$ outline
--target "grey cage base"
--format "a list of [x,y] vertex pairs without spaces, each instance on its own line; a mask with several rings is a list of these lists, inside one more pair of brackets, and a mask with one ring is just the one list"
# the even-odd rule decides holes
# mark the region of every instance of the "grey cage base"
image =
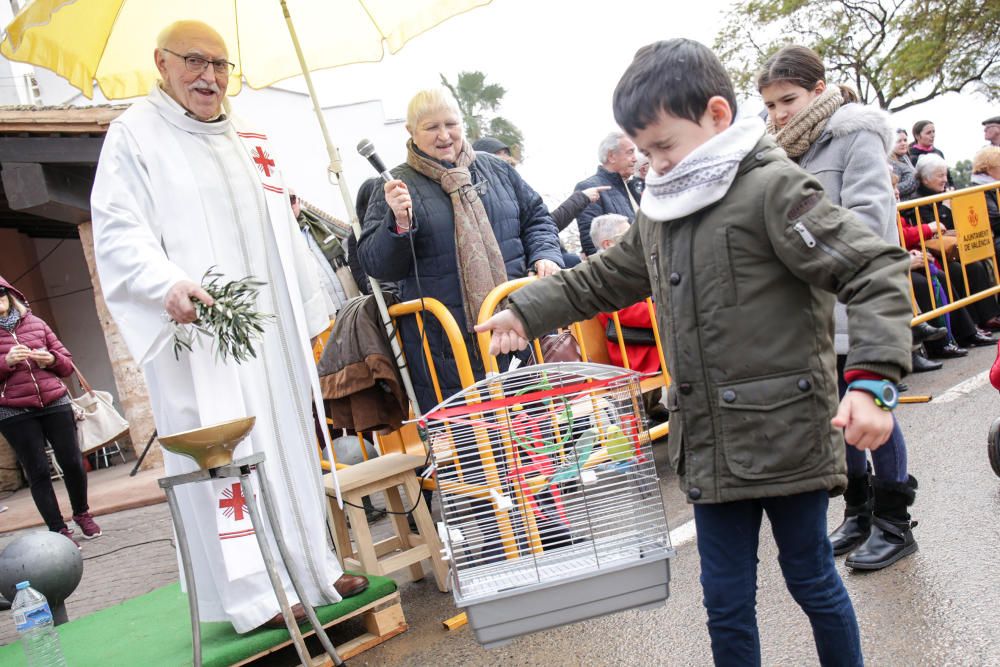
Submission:
[[669,560],[674,554],[673,549],[666,549],[655,554],[646,553],[641,559],[619,566],[592,572],[554,584],[542,585],[518,591],[516,595],[500,596],[469,604],[465,608],[469,623],[478,642],[487,648],[502,646],[518,636],[552,628],[632,608],[650,609],[662,606],[669,595],[670,568]]

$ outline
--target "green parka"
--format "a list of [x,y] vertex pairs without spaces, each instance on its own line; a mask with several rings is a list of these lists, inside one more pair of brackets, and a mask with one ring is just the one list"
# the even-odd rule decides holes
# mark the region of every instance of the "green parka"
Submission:
[[792,163],[767,136],[741,162],[735,182],[720,201],[684,218],[658,223],[641,214],[618,244],[572,270],[536,282],[512,294],[509,306],[525,324],[530,337],[602,312],[615,311],[652,294],[656,302],[659,328],[665,333],[665,354],[672,382],[667,399],[671,410],[668,458],[691,502],[710,503],[795,494],[823,488],[837,494],[847,486],[843,433],[830,424],[839,404],[833,338],[833,308],[835,297],[847,305],[851,345],[846,369],[868,369],[896,382],[910,367],[910,306],[906,287],[908,256],[902,248],[886,244],[846,210],[829,203],[816,179]]

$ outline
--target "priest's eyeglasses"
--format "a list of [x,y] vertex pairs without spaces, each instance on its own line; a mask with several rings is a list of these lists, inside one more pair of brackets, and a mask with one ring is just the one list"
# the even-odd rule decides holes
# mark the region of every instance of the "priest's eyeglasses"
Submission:
[[192,73],[199,74],[203,73],[210,63],[216,74],[229,76],[235,68],[235,64],[223,59],[215,60],[211,60],[195,55],[184,55],[177,53],[165,48],[161,50],[183,59],[187,70]]

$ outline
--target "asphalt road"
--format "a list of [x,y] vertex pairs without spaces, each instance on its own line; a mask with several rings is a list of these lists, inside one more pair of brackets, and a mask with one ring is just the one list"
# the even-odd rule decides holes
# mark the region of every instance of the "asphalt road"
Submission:
[[[1000,665],[1000,633],[997,628],[1000,589],[1000,481],[989,467],[985,444],[989,424],[1000,414],[1000,398],[984,377],[994,357],[994,348],[980,348],[964,359],[947,362],[943,371],[909,377],[910,394],[932,394],[937,398],[932,403],[901,406],[897,412],[909,444],[910,471],[921,482],[912,515],[921,524],[914,530],[921,550],[886,570],[859,575],[839,565],[858,614],[866,659],[871,666]],[[690,509],[678,491],[675,477],[664,474],[661,484],[678,555],[673,559],[670,597],[662,608],[649,611],[628,611],[517,639],[503,647],[487,651],[477,644],[469,627],[449,632],[440,623],[458,612],[450,595],[437,592],[430,576],[420,582],[407,582],[405,573],[398,577],[409,631],[350,660],[351,665],[407,666],[516,665],[554,667],[566,665],[711,665]],[[105,537],[84,545],[85,577],[67,605],[72,619],[178,579],[167,507],[162,504],[101,517]],[[765,531],[760,554],[758,612],[764,665],[817,665],[809,624],[786,590]],[[0,613],[0,645],[16,638],[11,623]],[[295,665],[294,654],[270,656],[267,665]],[[830,524],[838,524],[843,502],[836,498],[831,504]],[[0,550],[21,532],[0,534]],[[356,624],[335,640],[344,641],[361,630]],[[372,527],[378,535],[389,529],[385,520]]]
[[[997,626],[1000,594],[1000,482],[989,466],[985,444],[989,424],[1000,415],[1000,398],[984,377],[995,356],[994,348],[978,348],[965,359],[948,361],[943,370],[909,377],[910,394],[932,394],[938,398],[930,403],[900,406],[898,415],[908,442],[910,471],[921,483],[912,515],[920,522],[915,531],[920,551],[883,571],[857,574],[838,563],[858,613],[866,661],[871,665],[1000,665],[1000,633]],[[449,632],[442,629],[439,622],[455,613],[450,597],[440,594],[427,580],[403,586],[402,591],[410,631],[352,660],[352,664],[389,665],[703,665],[711,663],[694,538],[677,543],[677,557],[673,560],[670,598],[662,608],[650,611],[629,611],[517,639],[502,648],[481,649],[468,627]],[[765,526],[760,555],[758,610],[764,665],[818,665],[808,621],[786,591]],[[691,511],[677,490],[675,478],[662,479],[671,527],[676,538],[690,534]],[[830,525],[839,524],[842,500],[831,501]]]

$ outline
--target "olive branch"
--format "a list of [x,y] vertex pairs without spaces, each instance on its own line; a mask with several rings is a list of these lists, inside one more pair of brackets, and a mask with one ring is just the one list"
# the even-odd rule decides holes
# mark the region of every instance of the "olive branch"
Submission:
[[230,357],[239,364],[257,356],[254,347],[255,342],[262,340],[264,325],[276,318],[273,314],[260,313],[255,309],[257,296],[261,287],[268,284],[249,276],[222,284],[222,275],[212,265],[202,277],[201,286],[214,299],[214,304],[209,306],[198,300],[192,299],[197,318],[192,324],[180,324],[174,320],[174,341],[173,350],[177,360],[183,350],[191,352],[195,343],[203,336],[213,339],[213,347],[217,358],[224,362]]

